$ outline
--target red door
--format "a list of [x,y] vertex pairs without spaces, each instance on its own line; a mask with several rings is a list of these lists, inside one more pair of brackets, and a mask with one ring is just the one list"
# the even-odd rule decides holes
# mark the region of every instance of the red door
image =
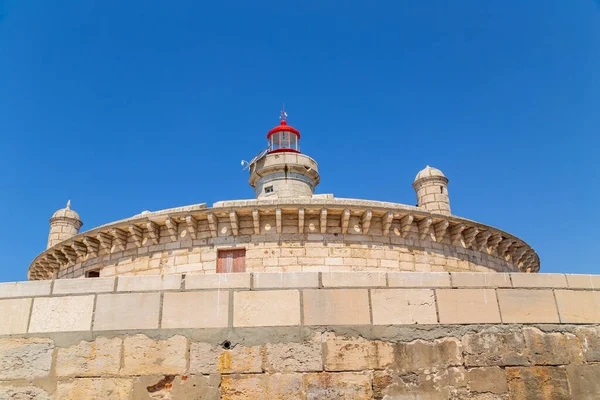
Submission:
[[224,273],[245,272],[245,257],[246,249],[233,249],[231,250],[219,250],[218,253],[217,269],[217,273]]

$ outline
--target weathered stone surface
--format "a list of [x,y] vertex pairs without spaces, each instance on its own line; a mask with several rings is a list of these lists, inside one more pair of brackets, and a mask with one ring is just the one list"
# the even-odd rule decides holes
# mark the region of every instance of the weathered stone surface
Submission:
[[119,338],[108,339],[103,337],[99,337],[92,342],[81,341],[79,344],[66,348],[59,348],[57,353],[56,366],[56,375],[61,376],[100,376],[104,374],[109,374],[114,375],[118,374],[120,366],[121,350],[122,340]]
[[130,294],[108,294],[98,295],[97,299],[94,323],[94,331],[111,330],[140,329],[153,329],[158,328],[159,319],[160,293],[132,293]]
[[79,379],[74,379],[63,381],[59,381],[57,385],[57,399],[66,400],[97,399],[109,400],[127,400],[130,398],[132,383],[132,379],[120,378],[83,378]]
[[497,291],[498,299],[503,323],[560,323],[556,304],[552,290],[532,290],[506,289]]
[[528,327],[524,327],[523,333],[529,352],[529,356],[532,363],[536,365],[554,365],[576,363],[581,363],[583,360],[583,354],[576,336],[569,333],[545,333],[536,328]]
[[467,388],[472,392],[487,392],[497,394],[502,394],[507,393],[508,389],[506,375],[504,370],[498,367],[486,367],[482,368],[474,368],[466,371]]
[[324,287],[386,287],[386,272],[322,272],[322,282]]
[[[449,400],[456,393],[468,393],[466,389],[465,370],[458,367],[450,367],[448,368],[433,372],[429,370],[425,370],[419,373],[408,373],[404,374],[400,372],[388,370],[384,371],[375,371],[373,381],[374,397],[378,399],[393,400],[397,399],[424,400]],[[465,396],[457,397],[457,399],[467,398]]]
[[461,342],[455,338],[443,338],[431,342],[420,340],[407,343],[397,343],[397,356],[395,366],[401,374],[426,370],[431,371],[436,371],[451,366],[457,366],[462,364]]
[[564,274],[549,274],[515,273],[511,273],[513,287],[518,288],[563,288],[567,287],[567,282]]
[[500,366],[523,365],[529,365],[528,354],[524,337],[520,332],[480,332],[482,333],[468,334],[462,337],[462,341],[464,352],[465,366]]
[[368,291],[365,289],[308,289],[303,291],[304,300],[303,303],[304,321],[305,325],[364,325],[370,323]]
[[27,327],[32,300],[32,298],[25,298],[21,299],[12,299],[0,300],[0,315],[2,319],[2,323],[0,323],[0,335],[9,334],[22,334],[27,332]]
[[310,373],[304,375],[305,395],[307,400],[335,400],[344,399],[363,400],[372,399],[373,394],[372,387],[372,373],[350,373],[346,372],[340,373],[331,373],[325,372],[323,373]]
[[55,332],[78,331],[86,331],[90,330],[93,310],[94,298],[93,294],[83,296],[73,296],[42,298],[35,298],[33,304],[29,332]]
[[228,326],[229,304],[229,293],[226,291],[204,291],[200,292],[176,293],[165,293],[163,299],[162,328],[215,328]]
[[595,364],[591,365],[572,365],[566,367],[572,399],[583,400],[595,400],[600,399],[600,364]]
[[193,289],[211,289],[244,288],[250,289],[250,281],[251,275],[248,273],[220,273],[218,274],[200,274],[196,275],[192,274],[186,276],[185,281],[185,286],[186,290]]
[[501,322],[495,290],[491,289],[436,289],[437,301],[440,323],[445,324],[488,323],[499,323]]
[[510,398],[515,399],[540,400],[566,400],[572,398],[569,392],[566,369],[558,367],[508,367],[506,371],[508,382]]
[[277,374],[268,374],[254,375],[250,374],[236,375],[226,375],[222,377],[221,390],[222,400],[282,400],[303,399],[303,382],[301,374]]
[[30,281],[12,282],[0,283],[0,298],[35,296],[40,296],[49,295],[52,281],[50,280],[39,280],[35,281]]
[[333,333],[325,333],[325,370],[330,371],[360,371],[368,369],[382,369],[391,365],[394,360],[394,348],[392,344],[380,341],[372,341],[359,337],[353,337],[337,336]]
[[565,274],[568,284],[569,288],[593,289],[600,290],[600,275],[584,274],[579,275],[577,274]]
[[0,400],[51,400],[52,398],[47,391],[41,388],[34,386],[27,385],[21,386],[16,386],[10,383],[0,383]]
[[267,326],[287,326],[300,324],[300,293],[296,290],[273,290],[269,291],[254,291],[234,292],[233,326],[238,327]]
[[510,274],[506,273],[492,273],[474,272],[476,273],[468,272],[451,272],[452,286],[455,287],[498,287],[502,288],[505,287],[511,288]]
[[389,287],[450,287],[450,275],[445,272],[428,272],[424,273],[416,272],[390,272],[388,275],[388,279]]
[[265,346],[266,359],[265,370],[268,372],[302,372],[323,371],[321,334],[317,333],[312,339],[299,343],[290,342],[288,343],[267,343]]
[[319,285],[319,274],[316,272],[297,272],[275,273],[254,273],[254,281],[253,279],[254,288],[317,288]]
[[45,377],[49,375],[52,361],[52,357],[54,346],[52,340],[40,338],[16,339],[0,339],[0,380],[32,379]]
[[580,341],[584,356],[587,362],[600,362],[600,327],[596,326],[597,327],[578,327],[575,332]]
[[197,375],[184,376],[166,375],[158,375],[142,376],[135,379],[133,383],[132,400],[145,400],[149,399],[172,400],[184,399],[197,400],[217,400],[221,398],[219,392],[219,387],[221,380],[219,374],[209,376]]
[[560,317],[562,323],[600,323],[600,291],[584,291],[562,290],[555,290],[556,300]]
[[102,292],[112,292],[114,289],[115,281],[115,277],[111,277],[107,278],[83,279],[80,278],[74,279],[59,279],[55,280],[53,288],[53,295],[60,294],[87,293]]
[[242,373],[263,372],[262,367],[262,361],[261,346],[248,347],[240,345],[233,346],[230,350],[223,349],[219,346],[199,342],[197,343],[192,343],[190,349],[190,372],[200,374],[223,373]]
[[164,290],[175,290],[180,289],[181,283],[181,275],[175,274],[171,274],[167,275],[134,276],[120,276],[118,279],[117,290],[118,292],[129,291],[141,291]]
[[124,364],[121,373],[126,375],[177,374],[184,374],[186,366],[186,361],[187,339],[179,335],[163,340],[154,340],[144,335],[139,334],[125,338],[124,343]]
[[437,315],[436,311],[434,291],[430,289],[372,289],[371,296],[373,319],[373,325],[406,324],[433,324],[437,323]]

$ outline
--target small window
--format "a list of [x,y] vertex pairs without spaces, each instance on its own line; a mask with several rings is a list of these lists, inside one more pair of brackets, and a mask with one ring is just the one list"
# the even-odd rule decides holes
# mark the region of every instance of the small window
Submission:
[[265,187],[265,193],[272,193],[273,191],[273,186],[269,186]]
[[440,193],[444,194],[442,193],[444,193],[443,186],[441,186],[440,189]]
[[246,249],[230,249],[228,250],[219,250],[217,260],[217,273],[226,273],[245,272],[245,257]]
[[86,278],[96,278],[100,277],[100,272],[96,270],[97,271],[87,271],[85,275]]

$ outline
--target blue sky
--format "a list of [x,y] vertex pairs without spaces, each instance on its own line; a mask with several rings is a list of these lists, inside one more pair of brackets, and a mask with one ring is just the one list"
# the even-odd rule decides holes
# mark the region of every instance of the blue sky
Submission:
[[319,162],[322,180],[317,192],[349,197],[415,204],[412,182],[416,173],[427,164],[440,168],[448,177],[453,213],[501,228],[526,240],[540,254],[543,272],[598,273],[597,242],[600,192],[598,163],[600,116],[600,4],[590,0],[362,2],[294,1],[163,2],[0,0],[0,255],[0,281],[24,280],[29,262],[46,247],[49,217],[69,199],[88,229],[141,212],[204,202],[254,197],[239,163],[266,146],[265,133],[277,123],[281,101],[286,103],[290,123],[302,131],[302,150]]

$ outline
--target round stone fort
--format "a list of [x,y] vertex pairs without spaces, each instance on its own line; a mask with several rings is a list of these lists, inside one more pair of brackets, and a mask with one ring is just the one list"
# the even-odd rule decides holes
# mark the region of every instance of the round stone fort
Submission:
[[152,212],[148,211],[80,233],[82,221],[69,204],[51,217],[47,249],[32,261],[28,273],[29,280],[126,275],[205,274],[237,272],[348,272],[355,271],[478,272],[539,272],[540,260],[535,251],[523,240],[497,228],[451,214],[448,180],[441,170],[428,166],[418,172],[412,185],[416,193],[417,206],[369,200],[337,198],[332,194],[314,194],[320,180],[317,161],[300,151],[300,131],[289,125],[282,113],[281,123],[267,133],[268,147],[249,162],[243,162],[250,175],[249,182],[255,193],[255,199],[222,201],[212,205],[198,204]]

